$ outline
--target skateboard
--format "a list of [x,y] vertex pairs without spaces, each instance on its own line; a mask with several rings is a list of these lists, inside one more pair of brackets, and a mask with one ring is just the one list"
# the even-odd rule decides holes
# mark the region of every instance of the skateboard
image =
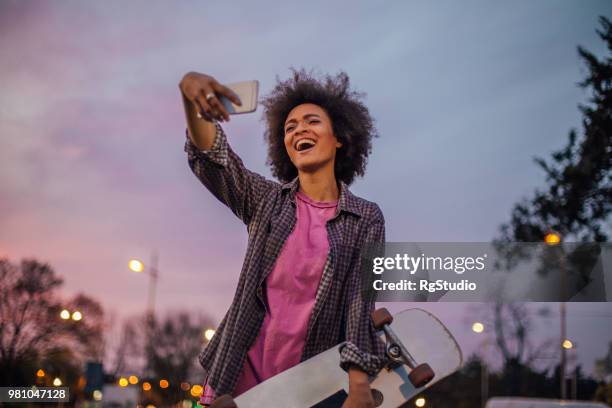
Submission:
[[[435,316],[421,309],[407,309],[393,316],[384,308],[372,312],[373,322],[384,342],[389,362],[370,383],[376,407],[391,408],[399,407],[418,393],[459,369],[462,363],[462,352],[456,341],[448,330]],[[339,346],[335,346],[263,382],[235,398],[228,395],[221,396],[212,403],[211,408],[245,408],[266,407],[309,408],[324,408],[341,407],[348,394],[348,375],[339,365]]]

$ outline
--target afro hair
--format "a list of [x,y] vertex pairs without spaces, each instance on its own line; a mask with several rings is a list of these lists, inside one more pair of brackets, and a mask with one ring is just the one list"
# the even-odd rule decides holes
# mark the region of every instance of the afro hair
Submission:
[[289,182],[297,176],[297,170],[291,161],[284,143],[284,127],[287,116],[294,107],[306,103],[312,103],[324,109],[330,118],[335,136],[342,145],[336,152],[335,167],[335,177],[348,185],[352,183],[355,177],[364,175],[368,157],[371,151],[372,139],[378,136],[373,120],[367,108],[362,101],[364,94],[350,89],[349,77],[344,71],[335,76],[326,75],[320,79],[302,69],[292,69],[293,76],[285,81],[278,79],[275,87],[262,101],[264,108],[263,118],[267,123],[265,137],[268,143],[268,158],[267,163],[271,166],[273,175],[283,182]]

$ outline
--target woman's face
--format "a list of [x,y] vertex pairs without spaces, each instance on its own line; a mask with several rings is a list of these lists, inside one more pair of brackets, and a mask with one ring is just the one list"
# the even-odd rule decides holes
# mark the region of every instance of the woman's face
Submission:
[[297,106],[290,111],[285,122],[284,143],[288,154],[292,162],[300,172],[314,172],[329,165],[333,171],[336,152],[336,149],[342,146],[334,135],[331,120],[323,108],[311,103],[306,103]]

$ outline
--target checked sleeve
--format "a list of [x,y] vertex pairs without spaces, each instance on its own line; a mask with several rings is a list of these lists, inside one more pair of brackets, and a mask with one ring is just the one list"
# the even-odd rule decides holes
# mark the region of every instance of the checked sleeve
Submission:
[[[349,278],[348,299],[345,312],[347,317],[346,334],[346,341],[340,345],[340,365],[346,372],[352,364],[357,366],[371,376],[375,375],[385,365],[387,358],[385,353],[384,344],[378,335],[370,316],[375,306],[375,291],[366,291],[372,295],[366,295],[362,289],[361,255],[359,256],[356,267],[352,270]],[[384,219],[381,211],[376,207],[376,214],[366,233],[365,243],[385,243],[385,232]]]
[[187,154],[189,166],[194,174],[209,191],[223,203],[229,207],[245,224],[249,225],[257,206],[265,195],[281,185],[247,169],[240,158],[231,148],[227,140],[225,133],[219,123],[215,123],[216,131],[214,143],[210,150],[200,150],[193,143],[188,134],[184,149]]

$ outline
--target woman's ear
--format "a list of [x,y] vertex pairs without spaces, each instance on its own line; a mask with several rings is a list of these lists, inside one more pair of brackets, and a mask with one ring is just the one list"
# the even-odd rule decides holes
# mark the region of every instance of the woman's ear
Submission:
[[335,145],[337,149],[338,148],[339,148],[343,146],[338,137],[334,134],[333,133],[333,137],[336,141]]

